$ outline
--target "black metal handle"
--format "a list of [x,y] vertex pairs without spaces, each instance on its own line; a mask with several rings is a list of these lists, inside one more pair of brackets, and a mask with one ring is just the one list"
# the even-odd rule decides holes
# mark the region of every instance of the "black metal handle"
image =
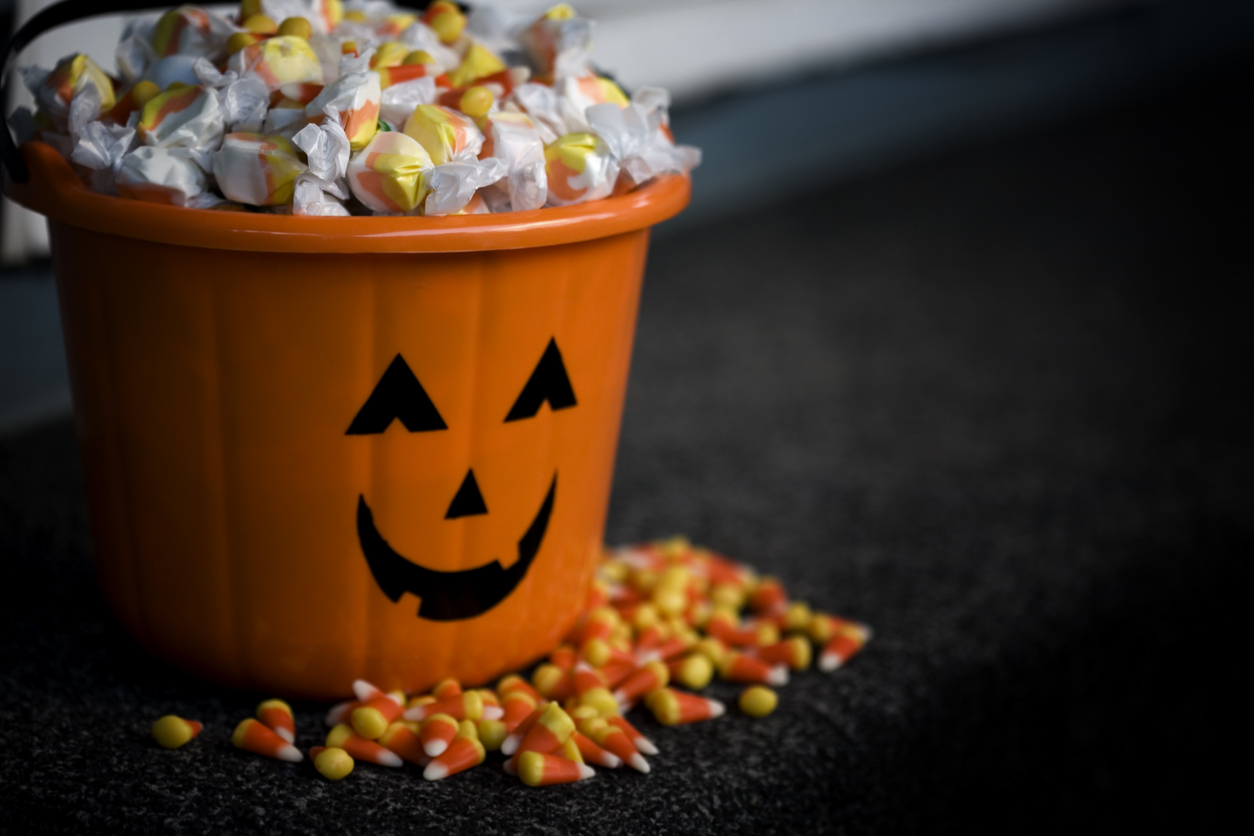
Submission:
[[[97,16],[175,7],[176,0],[63,0],[44,9],[32,17],[11,36],[0,53],[0,80],[4,81],[3,88],[6,93],[12,63],[20,52],[38,36],[51,29],[80,19]],[[25,183],[29,178],[28,169],[11,135],[4,106],[0,102],[0,158],[14,183]],[[424,8],[430,0],[401,1],[396,5],[413,8]],[[9,100],[6,94],[3,103]]]

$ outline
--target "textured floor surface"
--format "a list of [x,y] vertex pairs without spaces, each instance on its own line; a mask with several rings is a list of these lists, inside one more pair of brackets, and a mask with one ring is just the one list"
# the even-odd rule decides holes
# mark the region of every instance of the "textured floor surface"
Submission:
[[[607,538],[619,542],[680,532],[781,576],[797,596],[874,624],[878,638],[847,670],[799,675],[766,721],[737,717],[670,731],[640,721],[663,747],[651,776],[606,771],[580,785],[531,792],[493,766],[430,785],[413,773],[360,767],[350,780],[330,785],[305,765],[269,762],[231,749],[228,732],[259,698],[203,686],[144,656],[113,625],[95,588],[72,427],[54,424],[0,442],[0,832],[715,833],[1094,832],[1149,824],[1220,833],[1241,794],[1223,759],[1236,745],[1241,628],[1254,530],[1250,211],[1250,134],[1236,127],[1251,86],[1237,77],[1155,102],[867,179],[752,217],[665,239],[651,253]],[[147,739],[148,724],[167,711],[203,720],[207,731],[183,751],[161,751]],[[299,742],[320,742],[320,705],[297,705]]]

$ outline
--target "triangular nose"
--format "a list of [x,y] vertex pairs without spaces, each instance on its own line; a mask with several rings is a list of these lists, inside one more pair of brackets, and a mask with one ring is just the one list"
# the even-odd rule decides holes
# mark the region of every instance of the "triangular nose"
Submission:
[[453,519],[467,516],[488,514],[487,508],[471,468],[467,474],[450,505],[444,519]]

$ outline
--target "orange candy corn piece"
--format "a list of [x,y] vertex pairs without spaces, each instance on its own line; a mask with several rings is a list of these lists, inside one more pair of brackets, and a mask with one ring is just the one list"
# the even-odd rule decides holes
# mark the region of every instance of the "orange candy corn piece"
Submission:
[[437,757],[447,749],[459,731],[459,722],[449,715],[437,714],[424,721],[419,734],[426,754],[432,757]]
[[762,659],[736,652],[730,652],[720,666],[720,674],[723,678],[733,682],[748,684],[764,684],[778,686],[786,685],[788,681],[787,669],[782,665],[774,666]]
[[536,708],[525,718],[520,722],[514,730],[510,732],[502,743],[501,752],[506,755],[512,755],[517,751],[522,740],[543,713],[544,708]]
[[557,703],[550,703],[542,711],[540,715],[521,741],[519,748],[520,752],[535,752],[546,753],[553,752],[569,739],[575,730],[575,723]]
[[669,680],[669,671],[665,664],[658,659],[647,663],[621,683],[614,693],[615,698],[624,705],[632,703],[645,694],[666,686]]
[[380,745],[395,753],[405,760],[416,765],[424,767],[431,762],[431,758],[425,751],[421,738],[408,726],[401,722],[393,722],[379,739]]
[[639,731],[622,716],[606,717],[606,721],[609,725],[619,728],[628,738],[639,752],[645,755],[656,755],[659,751],[653,742]]
[[431,693],[438,700],[442,700],[457,696],[461,694],[463,690],[461,684],[455,679],[450,677],[440,681],[432,688]]
[[757,657],[771,664],[784,664],[796,671],[804,670],[809,667],[812,657],[811,643],[801,636],[795,636],[756,650]]
[[596,774],[591,767],[558,756],[531,751],[523,754],[519,760],[517,772],[524,784],[534,787],[568,783],[584,780]]
[[286,742],[293,743],[295,738],[295,730],[293,713],[290,707],[285,701],[277,699],[270,699],[261,703],[257,709],[257,718]]
[[589,738],[577,730],[571,737],[585,762],[608,768],[616,768],[622,765],[622,760],[616,755],[601,747]]
[[503,704],[503,720],[508,731],[512,732],[535,710],[536,701],[524,692],[511,692],[504,697]]
[[[485,709],[482,698],[477,691],[469,691],[408,709],[404,713],[404,719],[422,721],[437,714],[443,714],[457,720],[468,719],[474,721],[485,718]],[[500,719],[498,715],[487,719]]]
[[360,738],[349,725],[340,724],[331,730],[326,739],[326,747],[340,747],[356,760],[387,767],[400,768],[404,762],[398,755],[376,742]]
[[350,722],[357,734],[366,739],[377,739],[402,712],[403,707],[389,696],[382,694],[370,699],[363,705],[353,710],[350,715]]
[[818,667],[824,671],[831,671],[837,669],[860,651],[864,646],[869,637],[869,630],[861,625],[851,623],[839,631],[826,645],[820,657]]
[[249,718],[238,723],[232,737],[233,745],[243,750],[269,757],[290,762],[300,762],[304,757],[294,746],[281,738],[275,732],[256,720]]
[[725,713],[725,707],[721,702],[696,695],[678,691],[673,689],[664,689],[651,695],[648,706],[659,723],[668,726],[692,723],[715,718]]
[[433,759],[424,769],[423,778],[432,781],[439,780],[481,764],[487,756],[484,747],[477,739],[469,737],[456,739],[440,756]]

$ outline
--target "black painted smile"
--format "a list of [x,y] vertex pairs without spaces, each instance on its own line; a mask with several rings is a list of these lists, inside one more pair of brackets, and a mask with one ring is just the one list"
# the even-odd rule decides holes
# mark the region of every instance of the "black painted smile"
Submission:
[[496,606],[516,588],[525,576],[543,541],[554,505],[557,476],[556,471],[544,501],[518,544],[518,560],[507,570],[497,561],[472,569],[453,572],[437,571],[415,564],[391,548],[375,527],[372,513],[363,496],[359,496],[357,527],[361,547],[373,576],[381,590],[391,601],[397,602],[406,591],[422,599],[417,616],[434,621],[449,621],[473,618]]

